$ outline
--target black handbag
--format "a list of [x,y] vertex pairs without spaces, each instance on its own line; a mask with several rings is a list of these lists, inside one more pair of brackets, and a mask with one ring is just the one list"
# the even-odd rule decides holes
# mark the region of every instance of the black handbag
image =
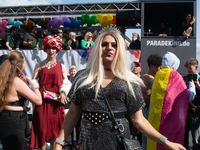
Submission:
[[121,150],[142,150],[142,148],[138,140],[134,139],[130,139],[126,138],[123,137],[121,132],[119,128],[119,126],[116,120],[115,119],[114,115],[111,109],[107,99],[104,92],[102,88],[101,89],[101,90],[105,99],[108,109],[110,112],[110,116],[112,120],[111,120],[113,124],[113,127],[116,131],[117,129],[118,135],[117,133],[118,140],[120,147]]

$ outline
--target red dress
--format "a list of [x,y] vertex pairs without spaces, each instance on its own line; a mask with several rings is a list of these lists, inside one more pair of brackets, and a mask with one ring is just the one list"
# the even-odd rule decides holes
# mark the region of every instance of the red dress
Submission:
[[[64,109],[64,105],[59,102],[53,100],[45,99],[43,97],[43,104],[39,106],[35,106],[33,116],[31,133],[31,137],[28,146],[31,148],[38,148],[46,145],[44,143],[50,139],[55,139],[58,137],[64,117],[65,117]],[[62,66],[60,62],[56,61],[57,62],[56,66],[53,67],[49,69],[46,67],[42,69],[39,73],[39,77],[40,91],[43,96],[44,86],[46,91],[50,91],[55,93],[59,93],[59,90],[63,82],[62,71]]]

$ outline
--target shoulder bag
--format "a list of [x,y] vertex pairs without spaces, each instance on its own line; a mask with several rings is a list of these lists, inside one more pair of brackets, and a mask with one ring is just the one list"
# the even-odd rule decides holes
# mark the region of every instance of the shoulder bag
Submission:
[[116,131],[117,129],[118,135],[117,133],[118,140],[120,147],[120,149],[125,150],[142,150],[142,148],[138,140],[134,139],[130,139],[126,138],[123,137],[121,132],[119,128],[119,126],[116,120],[115,119],[114,115],[109,104],[104,92],[102,88],[101,89],[101,90],[105,99],[108,109],[110,112],[110,114],[111,120],[113,124],[113,127]]

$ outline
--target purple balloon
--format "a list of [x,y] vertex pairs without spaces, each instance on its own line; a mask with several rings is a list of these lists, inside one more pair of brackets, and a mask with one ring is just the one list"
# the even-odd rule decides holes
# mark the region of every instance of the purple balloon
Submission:
[[48,23],[46,26],[48,30],[49,29],[51,28],[51,24]]
[[53,19],[52,21],[51,19],[48,24],[53,25],[54,23]]
[[56,17],[52,20],[55,22],[59,21],[61,19],[58,17]]
[[67,17],[62,17],[63,24],[65,21],[69,21],[70,23],[70,19]]

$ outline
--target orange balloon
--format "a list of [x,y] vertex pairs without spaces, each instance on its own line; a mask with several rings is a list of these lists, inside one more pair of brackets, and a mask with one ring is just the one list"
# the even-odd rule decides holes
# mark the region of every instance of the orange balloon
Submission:
[[116,25],[116,17],[114,17],[112,21],[112,24],[115,25]]

